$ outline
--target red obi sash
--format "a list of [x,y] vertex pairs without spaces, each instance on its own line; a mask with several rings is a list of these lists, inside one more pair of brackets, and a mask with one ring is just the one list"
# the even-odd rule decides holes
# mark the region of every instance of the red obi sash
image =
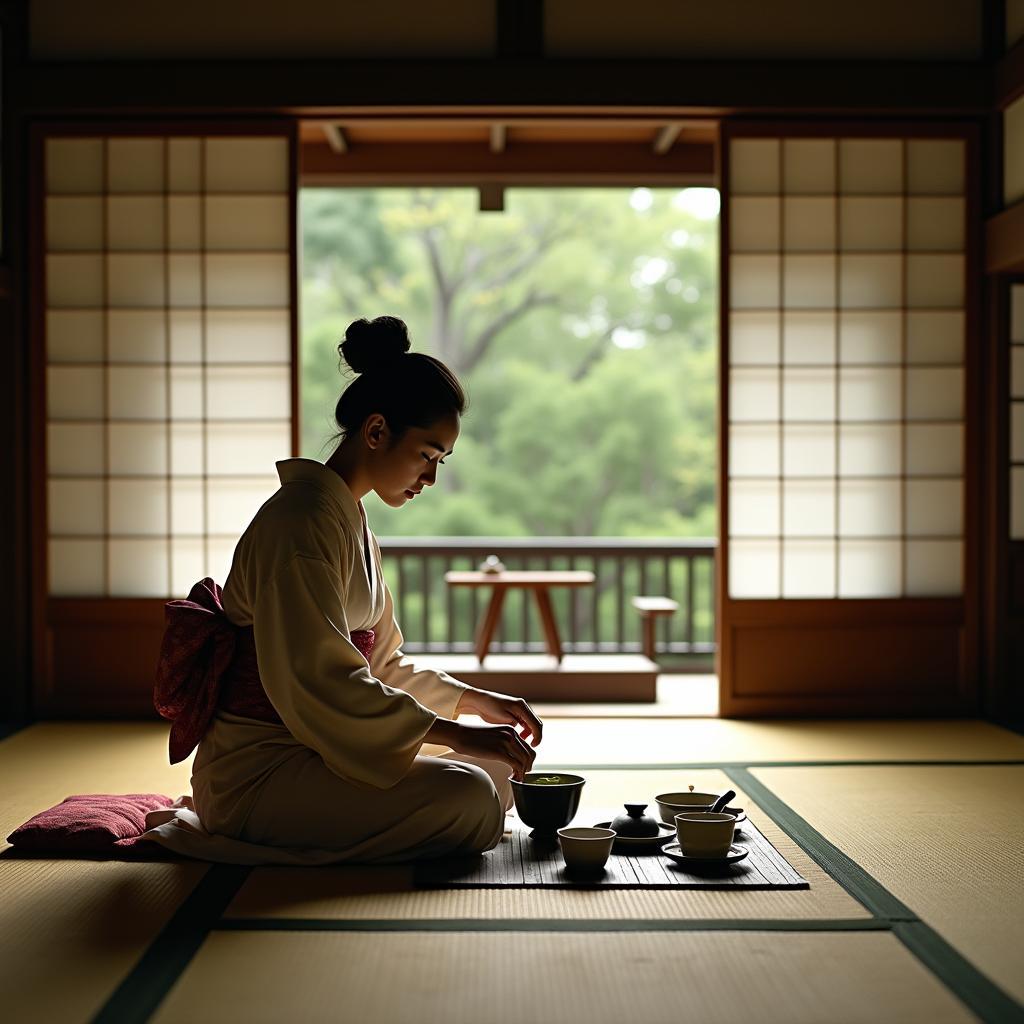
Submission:
[[[172,721],[169,744],[170,763],[175,764],[189,756],[199,743],[218,709],[274,724],[284,724],[267,696],[259,675],[253,627],[236,627],[225,615],[222,600],[222,589],[209,577],[194,585],[187,599],[168,602],[165,606],[165,630],[157,666],[154,693],[154,706],[161,716]],[[374,645],[374,631],[358,630],[351,633],[351,642],[368,661]]]

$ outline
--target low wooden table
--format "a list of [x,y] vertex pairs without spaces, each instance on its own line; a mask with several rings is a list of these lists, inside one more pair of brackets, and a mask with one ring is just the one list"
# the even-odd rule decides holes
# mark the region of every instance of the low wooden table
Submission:
[[562,660],[563,654],[549,593],[551,587],[582,587],[594,585],[595,577],[591,571],[506,571],[494,573],[475,571],[450,571],[445,574],[445,582],[450,586],[492,587],[492,595],[485,615],[480,625],[476,641],[476,655],[481,665],[486,656],[499,621],[506,593],[510,588],[523,588],[532,590],[536,601],[548,649],[558,663]]

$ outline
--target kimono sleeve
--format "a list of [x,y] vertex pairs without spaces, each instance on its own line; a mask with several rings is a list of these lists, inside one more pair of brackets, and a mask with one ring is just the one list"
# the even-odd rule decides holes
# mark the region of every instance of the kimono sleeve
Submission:
[[269,699],[294,738],[320,754],[328,768],[343,778],[383,789],[393,786],[408,770],[437,715],[410,694],[383,684],[372,675],[362,654],[352,645],[345,610],[345,582],[335,567],[320,559],[297,555],[260,589],[254,609],[253,626],[260,676]]
[[409,693],[418,701],[444,718],[454,718],[456,707],[463,693],[471,687],[443,672],[417,667],[412,660],[401,651],[403,638],[394,614],[393,597],[385,583],[385,607],[380,621],[374,626],[375,640],[369,664],[373,674],[389,685]]

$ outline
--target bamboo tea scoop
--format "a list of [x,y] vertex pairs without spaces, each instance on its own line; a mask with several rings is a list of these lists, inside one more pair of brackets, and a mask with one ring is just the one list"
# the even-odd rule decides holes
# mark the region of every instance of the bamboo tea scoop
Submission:
[[720,813],[736,795],[735,791],[730,790],[720,796],[708,810],[712,813]]

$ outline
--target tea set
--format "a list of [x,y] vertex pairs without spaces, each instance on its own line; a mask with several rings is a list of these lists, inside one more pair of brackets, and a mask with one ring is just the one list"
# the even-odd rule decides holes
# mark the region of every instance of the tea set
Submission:
[[540,844],[558,842],[568,870],[584,873],[600,873],[613,850],[619,854],[659,853],[693,871],[721,868],[743,860],[749,850],[732,842],[746,816],[742,808],[727,806],[736,794],[731,790],[723,794],[688,791],[663,793],[655,797],[660,820],[646,813],[647,804],[624,803],[624,813],[590,827],[568,827],[578,809],[585,777],[561,772],[528,772],[522,780],[510,779],[519,818],[533,829],[529,838]]

